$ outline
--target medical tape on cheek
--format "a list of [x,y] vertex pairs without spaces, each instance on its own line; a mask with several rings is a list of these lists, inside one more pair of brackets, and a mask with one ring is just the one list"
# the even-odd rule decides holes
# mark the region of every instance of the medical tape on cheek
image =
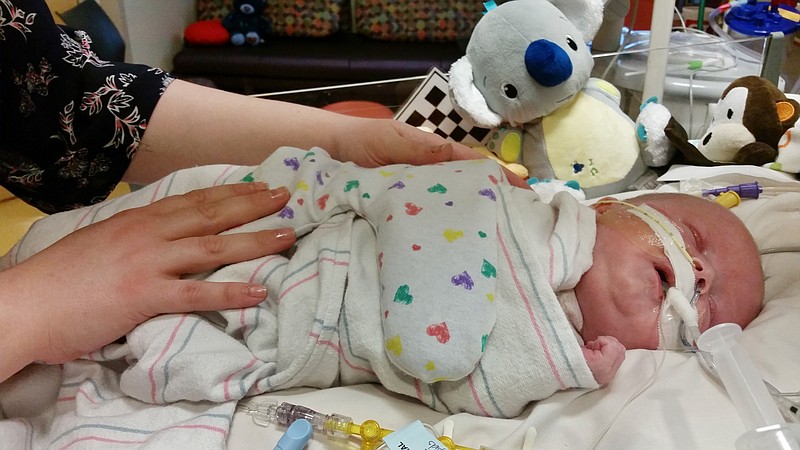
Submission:
[[668,218],[653,208],[647,205],[633,206],[628,212],[637,216],[652,229],[664,247],[664,252],[672,267],[675,278],[675,287],[668,288],[659,318],[659,347],[669,349],[683,349],[687,346],[681,335],[681,329],[684,322],[690,329],[693,336],[698,328],[698,314],[695,306],[690,303],[688,299],[694,297],[696,281],[693,262],[686,250],[685,244],[679,230]]

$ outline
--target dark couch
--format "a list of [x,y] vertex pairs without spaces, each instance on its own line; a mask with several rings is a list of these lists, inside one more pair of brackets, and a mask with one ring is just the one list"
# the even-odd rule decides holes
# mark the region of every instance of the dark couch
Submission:
[[[434,66],[446,72],[452,63],[463,55],[471,32],[484,10],[483,2],[467,0],[428,0],[424,2],[400,0],[320,0],[301,2],[285,0],[269,0],[262,14],[272,25],[272,32],[262,45],[237,47],[229,44],[216,46],[185,46],[173,59],[173,74],[182,78],[207,80],[222,89],[248,94],[275,92],[425,75]],[[214,21],[225,17],[232,8],[233,0],[197,0],[197,18],[199,22]]]
[[185,46],[174,58],[173,74],[182,78],[200,78],[210,80],[217,88],[248,94],[281,91],[423,75],[433,66],[447,71],[452,63],[464,54],[466,41],[440,42],[416,42],[377,40],[358,34],[341,32],[328,37],[270,37],[265,44],[258,46]]

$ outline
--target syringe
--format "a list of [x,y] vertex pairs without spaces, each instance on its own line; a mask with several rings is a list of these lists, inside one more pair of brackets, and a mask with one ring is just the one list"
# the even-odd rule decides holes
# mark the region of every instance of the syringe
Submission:
[[762,194],[767,195],[775,195],[786,192],[800,192],[800,183],[795,186],[762,186],[757,182],[751,182],[719,188],[701,190],[701,195],[705,197],[711,195],[717,196],[725,192],[734,191],[742,198],[758,199]]
[[701,334],[697,342],[699,349],[710,354],[714,370],[721,380],[747,431],[736,442],[736,449],[759,449],[800,450],[800,425],[786,423],[768,391],[754,364],[736,338],[742,331],[740,326],[734,323],[723,323],[712,327]]

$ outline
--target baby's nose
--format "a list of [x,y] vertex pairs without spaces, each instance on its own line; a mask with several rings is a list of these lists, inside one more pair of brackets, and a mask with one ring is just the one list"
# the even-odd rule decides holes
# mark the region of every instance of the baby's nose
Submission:
[[694,265],[694,269],[697,286],[700,290],[700,296],[706,293],[710,290],[714,277],[713,270],[710,265],[706,265],[701,258],[693,258],[692,261]]

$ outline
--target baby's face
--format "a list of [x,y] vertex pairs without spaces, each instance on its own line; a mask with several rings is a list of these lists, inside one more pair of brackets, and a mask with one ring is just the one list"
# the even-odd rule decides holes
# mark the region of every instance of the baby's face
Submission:
[[[604,335],[614,336],[627,348],[658,348],[658,323],[664,295],[662,280],[669,286],[675,286],[675,276],[659,239],[646,223],[629,212],[624,204],[611,203],[594,206],[597,212],[597,233],[592,266],[582,278],[575,289],[584,322],[581,334],[586,341]],[[701,332],[718,323],[732,322],[744,327],[760,312],[764,294],[763,278],[758,250],[746,228],[730,211],[708,200],[684,195],[654,194],[627,200],[633,204],[647,204],[669,218],[679,230],[695,266],[695,276],[701,290],[697,305]]]

